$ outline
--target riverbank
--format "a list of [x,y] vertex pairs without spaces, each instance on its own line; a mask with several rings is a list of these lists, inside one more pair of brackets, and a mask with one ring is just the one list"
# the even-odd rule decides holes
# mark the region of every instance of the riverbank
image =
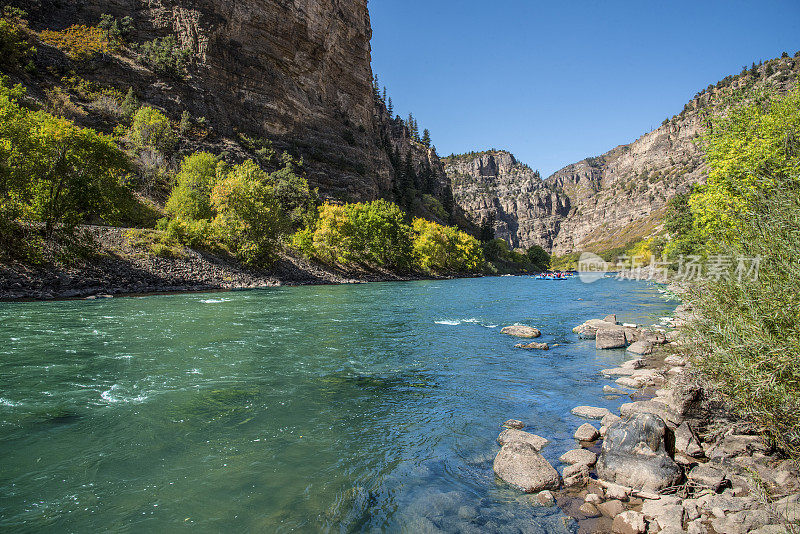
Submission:
[[[693,366],[691,342],[682,328],[693,313],[690,306],[680,305],[671,319],[663,321],[675,329],[643,330],[617,324],[614,316],[588,321],[575,329],[580,338],[594,338],[598,349],[627,347],[629,359],[617,368],[601,370],[603,378],[615,382],[604,385],[605,399],[619,398],[618,413],[590,406],[576,406],[571,413],[585,422],[575,432],[576,448],[560,457],[561,468],[557,471],[538,453],[547,439],[520,431],[523,422],[508,421],[516,429],[504,431],[497,440],[503,446],[494,463],[495,473],[509,483],[534,494],[530,501],[538,506],[557,506],[578,522],[579,532],[651,533],[761,533],[795,532],[800,521],[800,473],[796,464],[761,438],[758,427],[737,417],[715,389]],[[592,399],[575,399],[590,404]],[[655,337],[663,330],[663,340]]]
[[126,235],[129,229],[98,226],[85,226],[80,228],[90,252],[84,257],[71,255],[69,261],[58,260],[60,251],[47,251],[45,261],[33,266],[19,261],[0,262],[0,300],[46,300],[106,296],[244,289],[288,285],[342,284],[382,281],[402,281],[438,278],[420,273],[399,274],[383,269],[336,269],[284,253],[268,269],[260,270],[247,269],[231,257],[184,247],[176,254],[156,255]]

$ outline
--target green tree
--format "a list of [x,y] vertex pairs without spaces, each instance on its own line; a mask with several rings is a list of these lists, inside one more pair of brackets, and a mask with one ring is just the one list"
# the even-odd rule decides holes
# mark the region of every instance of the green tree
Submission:
[[2,8],[2,17],[0,17],[0,64],[8,68],[15,69],[21,65],[27,63],[36,51],[32,45],[26,18],[27,14],[22,10],[6,6]]
[[216,233],[237,259],[250,266],[259,266],[268,263],[273,259],[278,240],[287,227],[286,218],[273,189],[269,184],[267,174],[253,162],[249,160],[237,166],[215,185],[211,197],[211,201],[215,216],[212,224]]
[[184,110],[182,113],[181,118],[178,129],[179,135],[184,136],[188,134],[191,129],[191,117],[188,111]]
[[694,230],[701,241],[711,241],[711,245],[734,243],[742,230],[743,219],[752,209],[752,202],[761,197],[778,194],[780,189],[800,181],[797,169],[800,168],[800,90],[795,90],[785,97],[750,95],[739,104],[712,118],[712,127],[703,138],[709,170],[707,183],[697,189],[690,199]]
[[174,146],[176,139],[169,119],[161,112],[151,107],[140,107],[134,114],[130,134],[131,141],[138,148],[150,147],[163,152],[169,152]]
[[4,79],[0,84],[0,190],[3,194],[0,209],[6,215],[45,223],[46,236],[51,237],[58,224],[70,228],[81,222],[93,220],[116,222],[131,204],[132,198],[124,184],[129,168],[128,159],[111,138],[90,129],[80,128],[69,121],[42,111],[31,111],[21,107],[16,100],[24,94],[22,87],[8,88]]
[[414,233],[413,247],[416,264],[421,270],[431,273],[455,273],[478,272],[484,268],[484,256],[479,242],[475,238],[456,228],[444,226],[421,218],[415,218],[412,226]]
[[140,61],[159,73],[180,78],[185,76],[190,62],[191,54],[189,50],[181,48],[174,35],[169,35],[161,39],[156,39],[144,43],[137,48],[139,55]]
[[431,143],[431,139],[429,130],[427,128],[423,130],[423,132],[421,141],[426,147],[430,147]]
[[527,257],[533,268],[542,271],[548,270],[550,266],[551,258],[549,254],[539,245],[532,245],[526,252]]
[[128,120],[132,119],[137,110],[140,108],[140,104],[136,96],[132,87],[129,88],[121,105],[123,116]]
[[212,154],[204,152],[197,152],[184,158],[176,178],[176,183],[165,206],[165,211],[170,217],[191,220],[211,219],[213,215],[210,197],[214,187],[219,180],[225,176],[225,164]]

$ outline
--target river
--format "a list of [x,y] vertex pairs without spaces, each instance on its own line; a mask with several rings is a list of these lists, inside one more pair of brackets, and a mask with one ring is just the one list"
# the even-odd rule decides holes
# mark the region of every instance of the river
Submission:
[[[281,288],[235,292],[51,302],[0,302],[0,530],[20,532],[485,532],[570,532],[558,508],[532,507],[529,498],[495,480],[491,467],[501,422],[512,417],[528,422],[527,430],[552,440],[542,453],[561,471],[558,456],[574,447],[573,432],[583,421],[569,413],[580,403],[617,409],[622,400],[603,397],[600,370],[625,360],[624,350],[596,351],[593,340],[579,341],[571,329],[587,319],[616,313],[621,321],[652,325],[675,307],[644,282],[604,279],[588,285],[577,280],[545,281],[524,277],[489,278]],[[560,345],[548,351],[515,350],[518,340],[499,333],[502,326],[516,323],[534,325],[543,331],[542,341]]]

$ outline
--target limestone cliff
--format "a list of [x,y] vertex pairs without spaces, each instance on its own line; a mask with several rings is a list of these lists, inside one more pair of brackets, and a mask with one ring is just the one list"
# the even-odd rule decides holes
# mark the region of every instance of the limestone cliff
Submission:
[[133,86],[141,100],[167,112],[176,121],[184,109],[194,117],[204,117],[214,130],[216,146],[235,151],[238,133],[271,140],[277,147],[304,157],[310,184],[317,186],[324,197],[351,200],[369,200],[392,195],[397,172],[390,159],[392,147],[404,155],[409,152],[414,166],[434,173],[437,191],[449,190],[449,184],[435,153],[408,141],[408,134],[392,122],[382,102],[373,95],[370,40],[372,33],[366,0],[92,0],[24,0],[21,6],[29,11],[34,29],[62,29],[73,24],[96,24],[102,14],[133,18],[132,46],[157,37],[175,35],[183,47],[192,51],[192,66],[186,79],[174,79],[151,72],[123,52],[90,64],[77,75],[125,90]]
[[452,182],[455,200],[471,220],[480,225],[490,216],[495,216],[496,236],[507,240],[513,247],[524,248],[537,244],[556,254],[585,250],[602,251],[627,245],[635,241],[658,234],[663,230],[663,218],[668,200],[705,179],[705,165],[702,150],[697,142],[707,123],[707,114],[711,109],[724,104],[734,90],[768,86],[782,93],[796,83],[800,62],[788,57],[769,61],[771,75],[767,77],[767,63],[753,72],[729,77],[697,94],[681,113],[665,121],[659,128],[642,136],[631,144],[621,145],[598,157],[592,157],[569,165],[543,180],[528,167],[517,162],[512,154],[504,151],[492,151],[453,156],[445,158],[445,168]]

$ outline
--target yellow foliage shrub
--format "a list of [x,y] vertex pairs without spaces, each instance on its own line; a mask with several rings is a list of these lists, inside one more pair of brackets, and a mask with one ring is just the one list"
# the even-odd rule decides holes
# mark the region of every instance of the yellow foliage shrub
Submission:
[[43,30],[39,34],[39,38],[44,42],[61,50],[71,59],[78,61],[87,60],[98,54],[109,53],[112,49],[112,44],[109,40],[105,31],[97,27],[82,25],[74,25],[62,31]]

